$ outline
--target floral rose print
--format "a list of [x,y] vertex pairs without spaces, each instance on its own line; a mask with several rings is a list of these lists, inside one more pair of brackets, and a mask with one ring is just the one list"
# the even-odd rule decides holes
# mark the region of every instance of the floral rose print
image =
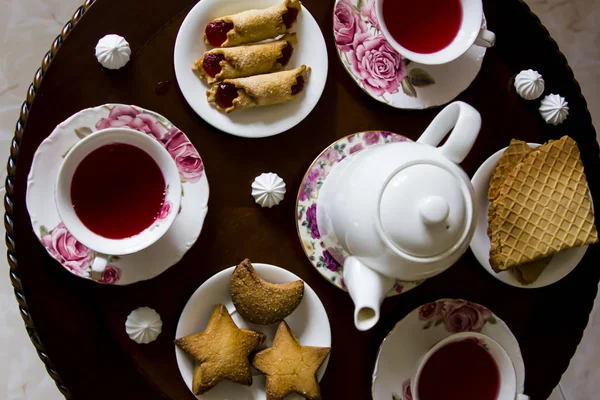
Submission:
[[323,261],[327,269],[331,271],[336,272],[340,269],[340,265],[337,262],[327,250],[326,249],[323,253]]
[[376,0],[337,0],[334,11],[334,36],[341,61],[358,84],[367,92],[381,101],[391,104],[394,100],[389,97],[384,97],[385,94],[395,94],[401,92],[406,96],[416,98],[418,94],[416,88],[426,87],[435,83],[435,79],[426,70],[413,66],[410,71],[406,68],[410,61],[403,58],[387,41],[382,34],[376,11]]
[[369,146],[378,143],[380,138],[380,132],[372,131],[370,131],[365,133],[364,138],[365,143]]
[[402,390],[403,400],[412,400],[411,384],[411,380],[409,379],[407,380],[405,380],[402,385]]
[[369,22],[379,30],[380,30],[380,26],[377,18],[376,11],[376,0],[367,0],[366,4],[363,6],[361,10],[362,14],[366,16]]
[[349,154],[351,154],[355,153],[364,149],[363,145],[360,143],[354,145],[349,148]]
[[442,316],[443,302],[439,300],[438,302],[434,302],[426,304],[420,307],[419,312],[419,319],[426,321],[438,318]]
[[188,182],[196,182],[202,177],[204,169],[203,162],[195,148],[183,133],[177,127],[172,127],[166,135],[165,147],[175,161],[181,178]]
[[121,272],[119,268],[112,264],[108,264],[105,269],[102,277],[99,281],[99,282],[107,284],[114,284],[118,282],[120,278]]
[[303,200],[307,200],[310,198],[313,191],[316,187],[318,179],[322,177],[322,170],[320,166],[315,163],[315,164],[308,173],[305,179],[304,184],[300,193],[299,199],[303,201]]
[[406,67],[403,59],[389,44],[382,35],[373,36],[370,32],[356,34],[353,41],[354,51],[348,53],[351,70],[361,81],[367,91],[377,96],[381,96],[385,93],[393,94],[398,92],[403,80],[407,75]]
[[165,201],[162,206],[157,216],[157,220],[162,220],[166,219],[169,214],[169,213],[171,210],[172,206],[171,202],[167,201]]
[[148,113],[143,113],[132,106],[122,105],[117,105],[111,109],[107,118],[101,118],[100,120],[95,126],[98,130],[117,127],[126,127],[140,131],[152,135],[158,139],[162,139],[165,133],[165,129],[158,121],[155,116]]
[[42,243],[55,258],[63,265],[79,276],[86,277],[89,275],[90,264],[92,259],[92,251],[76,240],[74,236],[66,229],[65,225],[62,222],[50,232],[41,237]]
[[316,211],[316,203],[310,206],[306,211],[306,219],[307,225],[310,230],[311,234],[312,239],[319,239],[320,235],[317,224]]
[[466,332],[480,332],[486,323],[496,324],[496,320],[491,311],[484,307],[464,300],[446,300],[425,304],[419,308],[419,319],[427,322],[422,329],[428,329],[433,326],[437,326],[443,323],[446,331],[451,333]]
[[447,330],[454,333],[471,331],[476,332],[480,332],[487,320],[491,316],[491,312],[486,308],[479,305],[468,302],[464,300],[448,300],[445,304],[445,316],[444,323]]
[[366,26],[360,17],[353,9],[349,0],[341,0],[336,4],[334,12],[334,35],[336,43],[342,51],[348,51],[353,49],[353,39],[357,33],[366,31]]

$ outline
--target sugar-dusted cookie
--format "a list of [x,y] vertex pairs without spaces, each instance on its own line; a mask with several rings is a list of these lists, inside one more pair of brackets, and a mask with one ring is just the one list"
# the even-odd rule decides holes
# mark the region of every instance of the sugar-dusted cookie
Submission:
[[303,89],[309,78],[310,68],[305,65],[292,70],[232,79],[226,79],[222,82],[210,88],[206,93],[208,101],[216,104],[217,109],[227,112],[259,106],[284,103],[295,98]]
[[206,79],[209,85],[224,79],[243,77],[273,72],[281,70],[288,64],[293,52],[293,46],[296,42],[296,33],[284,35],[281,39],[269,42],[228,48],[216,48],[204,53],[201,59],[196,61],[192,68],[201,78]]
[[265,325],[281,321],[293,312],[301,302],[304,292],[304,282],[300,280],[290,283],[276,284],[265,281],[257,274],[249,260],[245,259],[237,266],[232,275],[230,283],[230,291],[233,303],[242,317],[252,323]]
[[319,384],[316,373],[330,352],[330,348],[302,346],[287,324],[282,320],[277,330],[272,347],[261,351],[256,354],[252,362],[254,367],[266,375],[266,388],[267,400],[280,400],[292,393],[297,393],[310,400],[321,400]]
[[249,360],[249,356],[265,339],[265,334],[249,330],[238,329],[224,305],[218,304],[214,309],[204,332],[198,333],[175,340],[175,344],[192,357],[196,363],[193,376],[192,390],[194,394],[201,394],[209,390],[222,380],[227,380],[249,386],[253,383]]
[[206,44],[216,47],[228,47],[255,42],[275,37],[288,32],[294,24],[301,9],[301,2],[298,0],[283,0],[282,2],[271,7],[263,9],[257,9],[249,10],[235,14],[216,18],[207,24],[204,34],[204,39]]

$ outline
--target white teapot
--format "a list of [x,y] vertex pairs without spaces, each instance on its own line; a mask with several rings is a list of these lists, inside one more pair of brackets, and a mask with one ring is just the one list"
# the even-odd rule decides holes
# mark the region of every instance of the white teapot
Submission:
[[[397,279],[408,281],[422,280],[440,273],[455,263],[467,249],[477,223],[473,188],[469,178],[457,164],[465,158],[477,138],[481,124],[481,117],[474,108],[463,102],[454,102],[443,109],[416,142],[400,142],[376,145],[347,157],[332,169],[320,189],[317,204],[317,223],[325,246],[333,254],[346,253],[343,263],[343,279],[355,305],[355,325],[360,330],[369,330],[378,320],[381,303]],[[447,140],[441,147],[436,147],[451,132]]]

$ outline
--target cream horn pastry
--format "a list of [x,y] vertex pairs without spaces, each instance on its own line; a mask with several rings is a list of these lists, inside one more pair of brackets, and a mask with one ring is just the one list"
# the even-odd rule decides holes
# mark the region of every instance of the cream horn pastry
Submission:
[[244,109],[259,106],[283,103],[293,99],[302,91],[309,78],[310,67],[303,65],[298,68],[292,70],[252,76],[243,78],[227,79],[220,83],[210,88],[207,92],[207,98],[209,102],[216,104],[217,109],[226,111],[228,113],[235,110]]
[[296,42],[296,34],[292,33],[284,36],[280,40],[264,43],[227,48],[216,48],[204,53],[201,59],[196,61],[192,69],[202,78],[206,79],[209,85],[224,79],[243,77],[278,71],[287,65],[293,53],[293,46]]
[[299,12],[301,8],[301,2],[298,0],[285,0],[280,3],[269,8],[249,10],[236,14],[216,18],[207,24],[204,35],[205,43],[216,47],[227,47],[236,46],[275,37],[288,32],[296,21]]

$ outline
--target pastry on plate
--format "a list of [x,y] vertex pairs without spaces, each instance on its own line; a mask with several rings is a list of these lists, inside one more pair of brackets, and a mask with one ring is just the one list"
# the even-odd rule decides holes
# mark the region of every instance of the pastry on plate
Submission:
[[598,241],[598,234],[595,226],[591,199],[578,147],[575,141],[567,136],[557,140],[552,140],[527,154],[512,170],[504,182],[499,194],[493,204],[495,208],[493,219],[490,223],[491,233],[490,263],[493,269],[498,272],[548,257],[556,253],[570,248],[588,245]]
[[271,348],[260,351],[254,357],[252,363],[255,368],[266,375],[266,400],[280,400],[292,393],[297,393],[307,399],[314,400],[321,399],[320,390],[317,375],[317,371],[328,356],[330,348],[302,346],[287,324],[283,320],[279,325]]
[[265,281],[257,274],[249,260],[246,259],[235,268],[230,281],[230,291],[233,303],[242,317],[252,323],[266,325],[281,321],[293,312],[301,302],[304,292],[304,282],[300,280],[290,283],[276,284]]
[[293,33],[284,36],[279,40],[263,43],[227,48],[216,48],[209,51],[205,52],[200,60],[196,61],[192,69],[202,78],[206,79],[209,85],[224,79],[243,77],[273,72],[281,70],[288,64],[293,52],[293,46],[296,42],[296,35]]
[[204,39],[206,44],[216,47],[231,47],[276,37],[282,34],[288,33],[296,21],[301,8],[301,2],[298,0],[285,0],[280,3],[269,8],[249,10],[235,14],[216,18],[207,24],[204,34]]
[[259,106],[283,103],[293,99],[301,92],[308,81],[309,77],[310,68],[305,65],[303,65],[298,68],[292,70],[232,79],[226,79],[222,82],[210,88],[207,92],[207,98],[210,103],[215,103],[218,110],[223,110],[228,113],[234,111]]
[[194,359],[195,363],[192,386],[193,393],[197,395],[204,393],[212,388],[220,381],[227,380],[249,386],[252,384],[252,375],[250,367],[249,356],[265,339],[265,335],[251,330],[238,329],[224,305],[218,304],[213,310],[206,328],[203,332],[176,339],[175,344]]

